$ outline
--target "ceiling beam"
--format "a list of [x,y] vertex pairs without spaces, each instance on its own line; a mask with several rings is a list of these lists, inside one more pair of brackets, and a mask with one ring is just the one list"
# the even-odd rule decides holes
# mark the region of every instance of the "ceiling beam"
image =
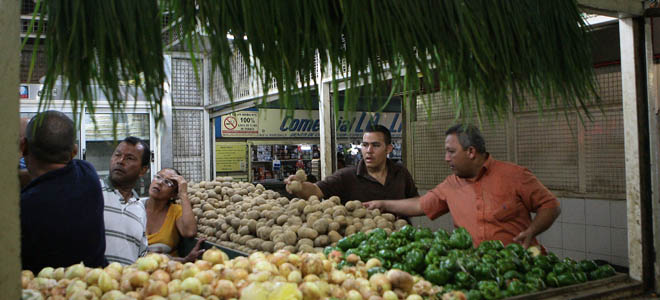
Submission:
[[644,1],[638,0],[578,0],[578,5],[587,12],[610,16],[612,17],[633,16],[640,16],[644,14],[645,7],[644,6]]

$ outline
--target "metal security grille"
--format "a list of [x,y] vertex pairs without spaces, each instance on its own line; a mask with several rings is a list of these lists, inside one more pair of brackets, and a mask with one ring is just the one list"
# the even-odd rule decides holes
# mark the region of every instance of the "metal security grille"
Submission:
[[416,109],[416,114],[417,120],[434,120],[443,119],[445,120],[454,119],[454,112],[451,105],[451,97],[441,93],[433,93],[431,94],[421,95],[417,98]]
[[598,93],[600,97],[603,104],[621,104],[622,100],[622,86],[621,80],[620,65],[612,65],[610,66],[603,67],[595,70],[596,77],[598,84]]
[[594,113],[592,121],[586,121],[584,133],[585,143],[586,186],[587,192],[608,193],[625,193],[625,157],[623,127],[623,115],[622,110],[609,110],[603,114],[599,112]]
[[[199,76],[197,78],[195,75],[193,64],[191,59],[183,58],[172,58],[172,81],[173,87],[172,91],[173,103],[174,106],[201,106],[203,100],[200,90],[202,80],[201,72],[198,72]],[[203,67],[203,61],[198,59],[196,63],[198,71],[200,71]]]
[[[243,97],[247,97],[251,95],[251,85],[254,80],[250,80],[250,72],[242,57],[238,51],[234,51],[234,54],[231,59],[230,63],[231,67],[232,85],[232,92],[235,100]],[[217,70],[213,71],[213,68],[209,68],[211,78],[210,97],[210,104],[226,104],[230,103],[230,98],[225,88],[225,84],[219,71]]]
[[203,110],[173,110],[173,130],[172,134],[173,140],[173,155],[174,167],[182,173],[184,177],[190,180],[198,181],[202,180],[204,173],[203,163],[204,159],[205,144],[203,140],[202,122],[203,114]]
[[411,129],[413,133],[415,146],[413,148],[414,155],[411,162],[406,163],[414,166],[414,172],[413,177],[417,186],[423,189],[428,189],[432,188],[443,181],[451,172],[444,160],[444,141],[445,137],[443,128],[449,127],[449,122],[445,121],[420,121],[414,123]]
[[29,70],[32,58],[32,46],[27,47],[21,52],[20,63],[20,83],[38,83],[41,77],[45,76],[46,72],[46,57],[44,51],[38,51],[31,78],[28,78]]
[[547,116],[542,119],[537,115],[524,116],[517,119],[516,136],[518,140],[517,149],[518,164],[529,168],[537,177],[540,181],[550,189],[556,190],[577,191],[578,187],[578,163],[577,124],[575,114],[570,114],[567,121],[563,115],[551,117]]

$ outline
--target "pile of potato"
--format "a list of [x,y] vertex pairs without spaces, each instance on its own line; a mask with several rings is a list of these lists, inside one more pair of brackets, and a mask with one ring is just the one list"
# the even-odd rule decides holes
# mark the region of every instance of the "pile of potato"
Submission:
[[313,195],[307,200],[296,198],[290,200],[271,190],[266,190],[261,184],[255,185],[243,182],[233,182],[231,177],[218,177],[215,181],[191,183],[189,189],[189,195],[198,224],[198,238],[205,238],[209,241],[229,248],[251,253],[257,251],[273,252],[283,249],[293,252],[318,252],[328,245],[333,245],[342,238],[360,231],[366,233],[375,228],[383,228],[388,234],[408,224],[406,220],[398,219],[392,214],[364,208],[359,200],[350,201],[343,205],[338,197],[334,196],[322,201]]
[[36,275],[29,271],[22,271],[22,300],[95,300],[124,300],[133,299],[156,300],[218,300],[222,299],[283,300],[322,299],[334,298],[356,300],[387,300],[404,299],[411,300],[434,299],[441,288],[433,285],[419,276],[413,276],[401,270],[392,270],[368,277],[367,268],[380,266],[380,261],[373,259],[366,263],[360,261],[354,266],[336,270],[337,263],[341,258],[330,255],[328,259],[321,253],[293,254],[283,249],[272,254],[258,252],[246,257],[238,257],[230,261],[225,253],[217,249],[210,249],[205,252],[202,260],[184,264],[171,260],[165,255],[153,253],[139,259],[135,264],[128,266],[113,263],[104,268],[88,268],[81,263],[65,268],[45,268]]

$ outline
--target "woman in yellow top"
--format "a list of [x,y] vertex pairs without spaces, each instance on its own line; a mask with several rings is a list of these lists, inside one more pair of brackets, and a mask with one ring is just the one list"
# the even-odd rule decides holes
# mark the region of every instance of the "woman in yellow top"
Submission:
[[[197,230],[196,223],[192,210],[191,204],[187,194],[187,181],[182,177],[178,171],[166,167],[156,174],[149,187],[149,197],[146,201],[145,206],[147,214],[147,226],[146,231],[149,245],[147,251],[152,252],[165,253],[173,256],[177,256],[177,247],[181,237],[188,238],[194,236]],[[187,261],[194,260],[203,250],[199,251],[199,241],[195,248],[185,259]],[[181,205],[173,203],[177,198],[181,199]]]

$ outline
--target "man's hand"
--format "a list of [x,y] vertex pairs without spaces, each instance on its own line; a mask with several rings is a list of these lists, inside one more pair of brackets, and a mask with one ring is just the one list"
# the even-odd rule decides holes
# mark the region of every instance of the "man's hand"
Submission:
[[378,209],[382,211],[384,210],[385,206],[385,202],[382,200],[373,200],[375,201],[362,202],[363,206],[368,209]]
[[523,231],[514,238],[513,240],[518,243],[521,243],[524,248],[527,249],[531,244],[535,236],[534,235],[528,228],[527,230]]
[[194,247],[186,257],[184,257],[183,262],[193,262],[206,250],[204,249],[200,249],[201,244],[206,240],[204,238],[200,238]]
[[294,175],[290,175],[289,177],[284,180],[284,183],[288,185],[289,184],[294,181],[297,181],[295,174]]

